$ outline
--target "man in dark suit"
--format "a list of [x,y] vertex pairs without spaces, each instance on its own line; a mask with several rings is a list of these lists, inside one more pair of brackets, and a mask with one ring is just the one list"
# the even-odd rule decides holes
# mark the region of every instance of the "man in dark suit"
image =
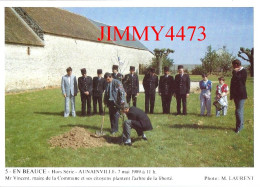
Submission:
[[115,79],[116,79],[122,82],[123,76],[121,73],[118,73],[118,65],[113,65],[112,68],[113,73],[112,74],[112,78]]
[[175,77],[175,81],[174,96],[176,97],[177,103],[177,115],[180,115],[181,113],[181,103],[182,101],[183,109],[183,115],[187,115],[187,109],[186,98],[189,97],[190,87],[190,80],[189,75],[184,73],[183,65],[179,65],[178,68],[178,73]]
[[125,104],[123,110],[123,111],[127,116],[128,118],[129,119],[124,121],[123,129],[123,133],[122,138],[125,145],[127,145],[131,146],[132,144],[130,134],[131,136],[131,128],[135,129],[139,137],[140,136],[141,136],[143,140],[147,140],[147,138],[145,134],[144,135],[144,131],[148,131],[153,129],[151,122],[149,118],[146,113],[145,113],[141,110],[140,109],[133,106],[129,108],[129,104]]
[[78,78],[78,86],[80,91],[81,97],[82,106],[81,109],[81,114],[82,116],[86,116],[86,102],[87,104],[87,114],[90,115],[91,115],[91,104],[92,86],[92,78],[89,76],[87,76],[87,73],[85,68],[81,69],[82,76]]
[[107,85],[105,91],[104,99],[104,103],[108,106],[109,110],[110,119],[111,127],[111,134],[114,135],[117,131],[118,133],[118,122],[120,115],[120,110],[122,106],[122,105],[126,103],[125,94],[125,92],[122,84],[119,80],[113,79],[112,75],[110,73],[106,73],[105,76],[104,76],[107,82]]
[[97,102],[99,106],[99,114],[101,115],[103,114],[102,99],[103,93],[105,89],[107,84],[105,80],[102,76],[102,69],[98,69],[97,71],[97,75],[99,76],[93,78],[93,110],[94,110],[93,114],[97,114]]
[[169,68],[170,67],[164,67],[164,76],[162,76],[160,77],[159,86],[159,94],[161,97],[162,102],[163,114],[170,114],[170,108],[172,97],[172,96],[174,93],[174,78],[170,75]]
[[236,107],[235,111],[236,119],[236,127],[235,132],[238,133],[243,129],[244,125],[244,104],[247,97],[246,85],[247,73],[246,69],[241,66],[241,62],[237,59],[232,62],[232,65],[234,69],[232,73],[231,83],[230,88],[230,98],[231,100],[234,99],[235,107]]
[[130,74],[125,75],[124,82],[124,88],[127,95],[126,97],[128,105],[130,103],[132,97],[133,106],[137,107],[136,106],[137,97],[139,94],[139,83],[138,74],[137,76],[135,72],[135,68],[134,66],[130,66]]
[[149,113],[149,104],[150,106],[150,114],[153,114],[154,109],[154,105],[155,99],[156,89],[158,86],[158,77],[159,76],[155,75],[155,70],[154,68],[150,68],[150,72],[149,75],[145,76],[143,80],[143,85],[145,92],[145,113]]

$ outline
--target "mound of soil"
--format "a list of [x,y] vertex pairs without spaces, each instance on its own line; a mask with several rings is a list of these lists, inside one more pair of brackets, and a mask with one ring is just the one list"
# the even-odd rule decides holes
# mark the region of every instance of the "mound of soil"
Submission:
[[99,137],[99,138],[92,136],[94,135],[88,132],[88,131],[81,127],[74,127],[68,132],[62,135],[57,136],[53,137],[49,140],[49,142],[51,145],[51,147],[71,148],[75,149],[80,148],[100,147],[108,144],[104,138],[103,137]]

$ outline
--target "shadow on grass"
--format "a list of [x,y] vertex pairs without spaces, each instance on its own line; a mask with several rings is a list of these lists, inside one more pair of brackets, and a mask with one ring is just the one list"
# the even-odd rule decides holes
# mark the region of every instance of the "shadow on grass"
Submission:
[[[153,114],[147,113],[151,115],[157,114],[155,115],[167,115],[165,116],[170,115],[168,116],[172,115],[177,117],[177,112],[170,112],[170,114],[164,114],[161,112],[154,112]],[[200,114],[196,113],[187,113],[187,115],[183,115],[182,113],[180,114],[178,116],[200,116]]]
[[[60,116],[64,116],[64,111],[60,112],[33,112],[36,114],[47,115]],[[95,115],[86,116],[88,115],[82,116],[81,113],[82,112],[76,112],[76,116],[78,117],[91,117]],[[69,116],[72,117],[72,116],[71,112]]]
[[103,136],[103,137],[107,142],[112,144],[116,144],[120,145],[122,142],[122,137],[121,136],[115,137],[107,135]]
[[[60,126],[61,128],[66,127],[81,127],[87,129],[100,130],[100,127],[93,126],[80,124],[69,124],[67,125],[62,125]],[[103,128],[103,131],[110,131],[110,128]]]
[[161,112],[155,112],[153,113],[148,113],[146,114],[153,115],[172,115],[172,113],[168,114],[164,114]]
[[62,112],[34,112],[35,114],[48,115],[59,116],[63,116],[64,114],[63,110]]
[[[113,137],[113,136],[106,135],[102,137],[108,142],[108,143],[121,145],[123,144],[122,140],[122,136]],[[139,137],[135,138],[131,138],[131,142],[133,143],[137,141],[141,141],[141,138]]]
[[201,125],[193,124],[176,124],[172,125],[169,125],[170,128],[180,128],[178,129],[184,128],[199,129],[210,129],[221,130],[225,130],[234,131],[234,128],[230,128],[217,126]]

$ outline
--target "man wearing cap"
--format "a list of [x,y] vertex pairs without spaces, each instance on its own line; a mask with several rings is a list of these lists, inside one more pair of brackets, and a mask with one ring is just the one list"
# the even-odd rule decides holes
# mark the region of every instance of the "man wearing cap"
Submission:
[[75,106],[75,97],[77,94],[78,89],[77,84],[76,76],[72,75],[72,68],[70,67],[66,68],[67,74],[62,77],[61,83],[61,87],[62,93],[65,99],[65,104],[64,117],[68,117],[70,113],[70,109],[69,104],[71,101],[72,116],[75,117],[76,117]]
[[133,106],[131,107],[130,108],[128,104],[125,104],[123,110],[123,111],[126,115],[128,118],[128,120],[125,120],[123,126],[123,133],[122,137],[124,145],[128,145],[130,146],[132,145],[131,138],[131,128],[135,129],[137,133],[137,135],[142,137],[143,140],[147,140],[147,138],[145,134],[144,135],[144,131],[148,131],[153,129],[151,122],[147,114],[140,109]]
[[237,59],[232,62],[233,69],[230,87],[230,98],[231,100],[234,99],[235,106],[236,126],[235,132],[238,133],[244,128],[244,105],[245,101],[247,98],[246,81],[247,77],[247,73],[246,69],[241,66],[241,64],[240,60]]
[[122,106],[126,103],[125,95],[125,91],[122,84],[119,80],[113,79],[112,74],[110,73],[105,73],[105,77],[107,84],[105,91],[104,100],[105,105],[107,105],[109,109],[109,113],[111,126],[111,134],[114,135],[117,131],[118,133],[118,120],[120,116],[120,110]]
[[174,93],[174,78],[170,75],[169,68],[170,67],[164,67],[164,75],[160,77],[159,86],[159,94],[161,97],[162,102],[163,114],[170,114],[170,108],[172,97],[172,96]]
[[113,73],[112,74],[113,79],[116,79],[122,82],[123,76],[122,74],[118,73],[118,65],[113,65],[112,68]]
[[130,66],[130,74],[125,75],[124,82],[124,87],[127,97],[126,95],[127,103],[129,104],[132,97],[133,106],[137,107],[136,106],[137,97],[139,94],[139,81],[138,76],[135,72],[135,68],[134,66]]
[[153,114],[154,109],[154,105],[155,99],[156,89],[158,86],[158,77],[155,73],[155,69],[154,68],[150,68],[150,73],[149,75],[144,77],[143,81],[143,85],[145,92],[145,113],[149,113],[149,104],[150,106],[150,114]]
[[78,78],[78,86],[80,91],[81,97],[82,106],[81,107],[81,114],[82,116],[86,116],[86,102],[87,104],[87,114],[90,115],[91,115],[91,104],[92,86],[92,78],[89,76],[87,76],[87,72],[85,68],[84,67],[81,71],[82,76]]
[[102,115],[103,113],[102,103],[102,99],[103,93],[106,87],[106,83],[105,79],[102,76],[102,69],[98,69],[97,71],[97,75],[99,76],[93,78],[93,110],[94,110],[93,114],[97,114],[97,102],[99,106],[99,114]]
[[178,73],[175,77],[175,83],[174,96],[176,97],[177,103],[177,115],[180,115],[181,113],[181,102],[183,106],[183,115],[187,115],[187,109],[186,98],[189,97],[190,87],[190,80],[189,75],[184,73],[183,65],[179,65],[178,68]]

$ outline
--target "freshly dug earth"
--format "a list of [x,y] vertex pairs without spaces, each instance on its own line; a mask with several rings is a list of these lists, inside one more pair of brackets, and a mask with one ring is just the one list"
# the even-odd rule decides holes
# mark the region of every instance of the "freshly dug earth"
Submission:
[[105,139],[106,138],[101,137],[97,138],[98,137],[93,137],[93,134],[89,133],[88,131],[81,127],[74,127],[68,132],[62,135],[56,136],[51,138],[49,141],[52,147],[71,148],[75,149],[80,148],[100,147],[108,144]]

